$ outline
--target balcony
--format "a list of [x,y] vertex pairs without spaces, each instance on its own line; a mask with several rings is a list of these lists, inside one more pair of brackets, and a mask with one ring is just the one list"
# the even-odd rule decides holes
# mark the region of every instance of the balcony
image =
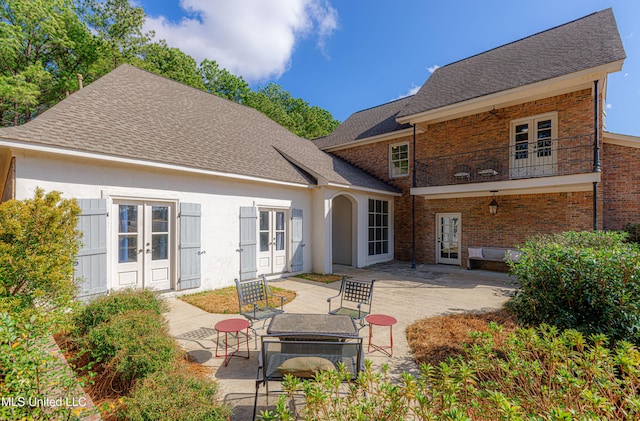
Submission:
[[492,148],[416,160],[416,188],[412,189],[412,194],[458,197],[484,194],[488,191],[516,189],[532,189],[546,186],[581,185],[578,190],[559,190],[563,191],[576,191],[585,190],[584,184],[599,180],[599,173],[593,173],[593,135],[581,135],[564,138],[552,139],[547,138],[531,142],[525,142],[505,147]]

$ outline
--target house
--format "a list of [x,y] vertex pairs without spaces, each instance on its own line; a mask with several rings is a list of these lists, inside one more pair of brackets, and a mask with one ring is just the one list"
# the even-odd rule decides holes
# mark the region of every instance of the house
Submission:
[[[317,147],[370,173],[402,190],[402,197],[394,200],[395,258],[415,262],[466,265],[470,247],[515,247],[533,234],[596,229],[617,230],[629,223],[640,223],[640,138],[605,132],[605,100],[608,73],[621,71],[625,54],[612,10],[608,9],[436,69],[414,96],[354,113],[329,136],[315,140]],[[484,262],[487,267],[498,268],[502,263]]]
[[[312,142],[297,137],[257,111],[128,65],[123,65],[83,89],[78,91],[25,125],[0,129],[0,183],[2,200],[31,198],[36,187],[63,192],[63,196],[78,199],[82,209],[79,227],[84,236],[76,268],[82,297],[126,287],[143,287],[166,291],[200,290],[232,285],[234,278],[249,279],[257,276],[307,272],[330,272],[334,260],[359,267],[394,258],[393,208],[399,190],[332,155],[319,150]],[[369,229],[375,230],[375,240],[368,236]]]

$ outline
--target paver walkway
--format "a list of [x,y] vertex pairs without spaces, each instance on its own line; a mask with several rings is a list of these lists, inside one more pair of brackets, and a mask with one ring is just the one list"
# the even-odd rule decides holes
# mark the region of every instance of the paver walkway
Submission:
[[[385,363],[389,364],[391,375],[397,379],[403,371],[419,373],[408,348],[405,331],[408,325],[417,320],[434,315],[472,311],[484,311],[499,308],[506,302],[514,291],[513,279],[506,274],[479,270],[468,271],[458,267],[418,265],[416,269],[411,269],[408,263],[395,261],[360,269],[344,266],[334,266],[334,272],[363,280],[377,279],[373,295],[372,312],[387,314],[396,318],[398,322],[394,327],[394,350],[392,358],[378,352],[364,355],[377,367]],[[219,383],[221,396],[235,407],[232,420],[250,420],[252,415],[258,360],[258,350],[254,349],[255,341],[251,338],[251,358],[247,360],[234,358],[224,368],[222,358],[215,358],[215,323],[234,316],[227,314],[211,314],[175,298],[167,298],[171,309],[166,315],[171,333],[191,356],[199,362],[213,368],[213,375]],[[296,299],[285,305],[285,311],[292,313],[326,313],[328,309],[327,298],[337,294],[340,282],[325,284],[294,278],[269,281],[273,285],[297,292]],[[379,328],[374,330],[374,343],[388,341],[388,329]],[[271,394],[267,402],[261,392],[260,405],[273,405],[275,401]],[[368,328],[363,328],[360,333],[365,339],[365,352],[368,338]],[[265,332],[258,329],[258,335]]]

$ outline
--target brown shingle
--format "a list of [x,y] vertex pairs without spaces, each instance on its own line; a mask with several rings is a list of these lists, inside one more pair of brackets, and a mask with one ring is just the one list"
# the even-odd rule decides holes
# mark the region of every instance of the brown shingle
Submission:
[[439,68],[433,73],[413,99],[397,116],[404,117],[491,94],[535,83],[622,60],[626,57],[612,10],[610,8],[494,49]]
[[334,158],[321,151],[311,142],[296,136],[256,110],[198,90],[129,65],[123,65],[85,88],[75,93],[30,122],[22,126],[0,129],[0,138],[121,157],[280,181],[309,184],[310,179],[277,151],[284,153],[302,166],[315,177],[322,177],[331,182],[392,191],[396,190],[353,167],[336,166]]

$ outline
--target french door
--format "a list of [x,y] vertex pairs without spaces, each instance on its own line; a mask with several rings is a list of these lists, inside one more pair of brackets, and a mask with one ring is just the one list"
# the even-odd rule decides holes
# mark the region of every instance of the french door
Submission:
[[461,213],[444,213],[435,215],[437,219],[436,224],[437,229],[436,236],[436,263],[441,264],[447,264],[460,265],[461,261],[460,251],[461,249]]
[[152,202],[114,201],[113,210],[118,222],[114,226],[116,247],[116,288],[149,288],[157,290],[166,290],[171,288],[174,224],[173,224],[175,208],[172,203]]
[[267,274],[282,273],[287,270],[287,213],[285,210],[259,209],[259,222],[258,226],[259,232],[258,237],[259,241],[258,260],[258,275]]
[[547,176],[555,175],[557,171],[557,154],[558,148],[557,141],[557,125],[555,115],[546,115],[535,118],[523,119],[512,122],[511,129],[510,178],[521,178]]

